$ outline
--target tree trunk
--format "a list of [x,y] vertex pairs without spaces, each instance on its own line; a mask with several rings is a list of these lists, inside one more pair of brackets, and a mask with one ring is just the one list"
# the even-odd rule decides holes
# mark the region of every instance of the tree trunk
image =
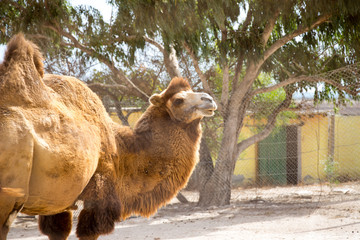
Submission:
[[201,191],[201,190],[214,172],[214,168],[210,151],[204,138],[204,136],[201,141],[199,153],[200,153],[200,160],[190,178],[186,188],[188,190],[194,190]]
[[203,188],[200,189],[200,196],[199,200],[198,205],[202,207],[213,206],[221,206],[230,204],[231,192],[231,182],[236,160],[233,158],[236,147],[237,142],[238,134],[234,129],[236,129],[236,117],[229,117],[225,124],[223,139],[221,145],[213,174],[212,175]]

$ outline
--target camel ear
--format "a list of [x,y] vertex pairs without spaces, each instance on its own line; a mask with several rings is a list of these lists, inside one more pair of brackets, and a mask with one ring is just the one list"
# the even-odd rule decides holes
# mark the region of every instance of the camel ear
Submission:
[[155,94],[151,96],[149,100],[151,104],[156,105],[154,106],[159,106],[163,104],[163,99],[161,95],[159,94]]

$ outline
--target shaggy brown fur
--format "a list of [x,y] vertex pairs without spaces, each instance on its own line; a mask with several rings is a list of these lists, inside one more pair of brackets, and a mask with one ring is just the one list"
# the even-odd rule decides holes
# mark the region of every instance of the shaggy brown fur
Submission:
[[151,104],[133,129],[115,124],[108,116],[98,97],[80,81],[75,78],[44,74],[41,61],[42,57],[36,46],[24,39],[22,35],[17,35],[10,41],[4,62],[0,67],[0,138],[7,141],[0,140],[0,185],[13,190],[22,189],[23,195],[0,193],[0,240],[4,240],[12,218],[20,209],[23,213],[43,215],[39,219],[40,230],[51,239],[66,239],[71,229],[71,216],[68,211],[77,200],[84,200],[84,208],[80,214],[77,229],[77,236],[82,240],[97,239],[99,235],[111,232],[114,228],[114,222],[122,220],[134,214],[148,217],[172,198],[184,187],[198,160],[198,151],[201,135],[200,120],[205,116],[211,116],[216,107],[210,96],[204,93],[193,93],[187,80],[178,77],[172,80],[167,90],[150,98]]
[[99,174],[100,169],[92,178],[85,191],[87,195],[83,194],[82,197],[84,200],[84,208],[81,212],[78,219],[77,231],[76,232],[78,237],[81,238],[89,239],[89,237],[95,236],[95,240],[98,235],[110,233],[114,228],[114,224],[120,217],[121,204],[119,199],[116,193],[115,185],[115,181],[108,178],[106,173]]
[[50,236],[49,240],[59,240],[66,239],[69,234],[70,234],[72,225],[72,213],[70,212],[63,212],[58,214],[49,216],[39,216],[39,227],[40,231],[46,235]]
[[139,214],[143,216],[150,216],[160,207],[176,195],[179,190],[183,188],[197,161],[197,155],[201,132],[198,119],[189,124],[182,125],[172,121],[167,112],[162,106],[151,106],[144,114],[135,127],[134,131],[122,128],[117,133],[116,137],[119,149],[119,154],[120,160],[123,164],[119,170],[125,173],[118,185],[119,198],[122,204],[121,218],[124,219],[133,214]]

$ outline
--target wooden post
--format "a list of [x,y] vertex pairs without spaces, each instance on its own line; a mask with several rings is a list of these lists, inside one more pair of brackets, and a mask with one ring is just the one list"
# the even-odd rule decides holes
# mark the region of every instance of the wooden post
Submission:
[[328,116],[328,152],[328,158],[332,161],[334,161],[334,157],[335,139],[335,116],[336,115],[332,114]]

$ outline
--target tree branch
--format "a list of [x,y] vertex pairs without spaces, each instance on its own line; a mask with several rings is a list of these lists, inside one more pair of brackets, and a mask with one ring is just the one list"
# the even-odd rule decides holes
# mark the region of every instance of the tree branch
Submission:
[[250,25],[252,17],[252,13],[251,6],[250,6],[252,2],[250,2],[249,6],[249,10],[248,10],[246,18],[243,23],[241,30],[242,31],[246,31],[247,27]]
[[117,84],[108,84],[94,83],[90,83],[92,84],[87,84],[90,88],[95,87],[95,88],[98,87],[111,89],[115,89],[120,90],[123,95],[124,93],[124,92],[128,90],[126,86]]
[[228,103],[229,95],[229,66],[227,62],[226,62],[223,67],[223,76],[222,89],[221,100],[221,104],[223,109],[226,109]]
[[[222,82],[222,89],[221,100],[222,109],[226,109],[228,103],[229,95],[229,62],[227,59],[227,55],[226,51],[221,51],[220,49],[220,54],[224,55],[219,58],[222,58],[223,77]],[[227,31],[226,29],[221,31],[222,34],[221,39],[222,37],[221,42],[224,43],[225,43],[227,39]]]
[[78,48],[89,55],[93,57],[95,57],[101,62],[108,66],[115,76],[124,81],[129,87],[133,89],[137,92],[137,96],[144,100],[148,100],[149,96],[135,85],[130,79],[126,77],[124,73],[115,67],[112,61],[92,49],[87,47],[83,45],[71,34],[67,32],[62,28],[58,26],[56,27],[49,25],[44,26],[69,39],[73,44],[74,45],[69,45]]
[[251,95],[255,96],[255,95],[263,93],[270,92],[282,87],[298,82],[304,81],[307,77],[305,76],[299,76],[301,77],[289,78],[286,80],[274,85],[268,87],[256,89],[251,92]]
[[236,127],[236,131],[239,133],[244,123],[245,115],[251,102],[251,100],[253,96],[251,94],[247,93],[243,99],[243,100],[240,105],[238,111],[238,118]]
[[[235,69],[234,77],[233,82],[233,90],[231,91],[235,91],[237,88],[240,77],[245,56],[243,55],[245,54],[242,54],[238,57]],[[250,24],[251,22],[252,16],[251,3],[250,3],[246,18],[241,28],[240,32],[246,32],[246,30]]]
[[246,149],[253,144],[264,139],[268,136],[269,136],[276,124],[276,121],[278,114],[288,108],[291,102],[292,98],[293,91],[286,93],[286,97],[284,101],[280,104],[274,110],[268,117],[267,123],[264,128],[261,132],[250,137],[244,140],[237,144],[236,149],[235,155],[236,159],[239,157],[240,153]]
[[242,54],[239,58],[238,56],[237,62],[235,67],[235,71],[233,81],[233,89],[232,91],[236,90],[238,86],[239,81],[242,69],[244,60],[244,55]]
[[149,43],[153,45],[159,49],[164,55],[165,51],[165,50],[163,46],[159,43],[152,39],[146,36],[144,36],[144,40]]
[[263,59],[259,65],[259,67],[261,66],[263,62],[267,60],[272,54],[289,41],[296,37],[315,28],[329,19],[331,17],[330,13],[325,15],[319,16],[310,26],[306,26],[300,25],[297,30],[296,30],[292,33],[285,36],[276,41],[264,52],[264,56]]
[[268,21],[265,27],[263,32],[262,37],[263,46],[265,47],[270,37],[275,25],[277,19],[280,13],[280,12],[279,8],[269,20],[268,18]]
[[128,116],[124,116],[121,103],[118,99],[118,96],[109,90],[111,89],[102,85],[104,84],[88,84],[89,87],[100,96],[108,96],[111,98],[115,105],[116,113],[123,125],[128,126],[129,126],[128,120]]
[[164,59],[164,63],[167,70],[171,78],[177,77],[181,77],[181,74],[175,50],[173,46],[170,46],[170,53],[159,43],[152,39],[146,36],[144,36],[144,40],[149,43],[153,45],[158,48],[163,55]]
[[238,106],[241,102],[248,90],[252,85],[258,75],[262,65],[274,52],[284,45],[289,41],[298,36],[318,26],[329,19],[331,15],[327,14],[320,17],[309,26],[300,26],[297,30],[292,33],[287,35],[280,39],[276,41],[264,52],[263,58],[257,61],[249,61],[247,67],[245,75],[243,80],[239,86],[235,90],[230,100],[232,101],[231,106]]
[[182,75],[181,76],[179,65],[176,54],[176,51],[173,46],[170,46],[170,53],[169,53],[166,51],[165,50],[164,57],[164,62],[168,72],[171,78],[177,77],[181,77]]
[[201,81],[205,92],[211,93],[212,92],[206,80],[206,78],[202,71],[200,69],[198,61],[195,55],[190,47],[187,43],[183,43],[184,47],[187,52],[192,60],[193,63],[196,71]]
[[316,76],[302,76],[291,78],[289,78],[286,80],[277,84],[268,87],[257,89],[251,92],[252,96],[259,94],[273,91],[279,88],[284,87],[291,84],[303,81],[312,82],[323,82],[331,85],[337,88],[338,89],[343,91],[353,96],[355,96],[360,92],[359,88],[358,90],[350,90],[348,86],[344,86],[339,83],[324,76],[318,75],[314,75]]

